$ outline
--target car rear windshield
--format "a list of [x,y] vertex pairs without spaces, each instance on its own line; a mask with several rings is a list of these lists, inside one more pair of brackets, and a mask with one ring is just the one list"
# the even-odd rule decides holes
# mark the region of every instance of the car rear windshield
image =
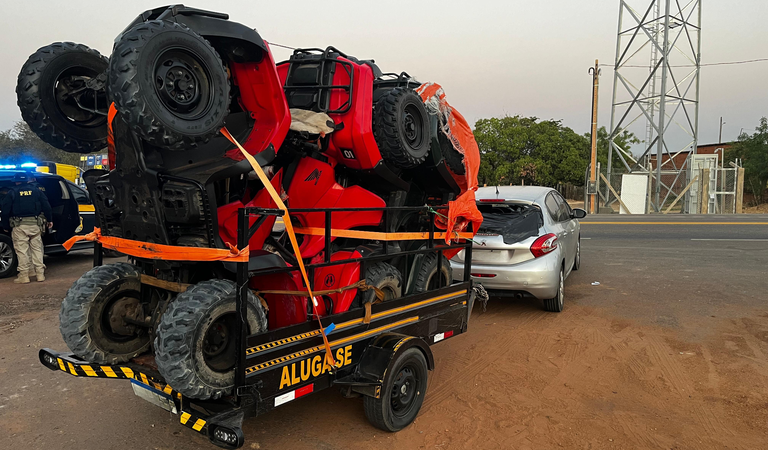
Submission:
[[479,228],[478,233],[485,233],[501,235],[505,244],[512,244],[539,234],[539,229],[543,224],[543,218],[540,210],[537,206],[520,204],[506,203],[498,203],[490,204],[478,203],[478,207],[484,218],[482,226]]

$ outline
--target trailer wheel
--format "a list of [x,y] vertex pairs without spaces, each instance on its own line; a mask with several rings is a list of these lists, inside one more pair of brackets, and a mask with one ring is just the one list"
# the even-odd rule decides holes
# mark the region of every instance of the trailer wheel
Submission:
[[230,101],[230,87],[226,70],[219,55],[208,41],[182,24],[161,20],[152,20],[138,24],[124,33],[115,45],[110,61],[109,76],[109,85],[117,110],[130,128],[151,144],[173,150],[184,150],[206,141],[218,133],[226,118]]
[[446,257],[441,254],[442,262],[441,276],[438,276],[438,253],[429,253],[424,256],[415,278],[413,292],[419,293],[447,286],[452,283],[452,272],[450,263]]
[[373,129],[375,138],[383,159],[388,163],[396,167],[406,169],[415,167],[425,161],[430,147],[430,126],[428,114],[421,97],[411,89],[403,87],[399,87],[391,90],[376,102],[373,115]]
[[395,432],[400,430],[412,423],[418,414],[423,402],[427,387],[428,371],[428,365],[423,353],[417,348],[410,348],[394,358],[387,369],[379,398],[364,396],[364,407],[365,415],[372,425],[385,431]]
[[[211,280],[198,283],[176,297],[161,318],[155,340],[155,356],[158,369],[168,384],[183,395],[195,399],[217,399],[232,393],[237,358],[235,327],[237,316],[235,312],[236,283],[226,280]],[[248,335],[255,334],[267,330],[267,320],[265,312],[254,294],[248,290]]]
[[74,354],[83,359],[96,364],[116,364],[125,362],[147,350],[150,343],[148,329],[129,323],[125,319],[144,321],[145,315],[140,300],[141,285],[139,268],[129,263],[118,263],[95,267],[78,279],[68,291],[62,303],[59,317],[61,334],[66,344]]
[[[367,268],[365,276],[366,283],[370,286],[374,286],[384,292],[385,296],[384,301],[400,298],[402,295],[402,275],[398,269],[391,265],[385,262],[379,262]],[[371,303],[377,299],[374,290],[369,290],[362,293],[362,304]]]

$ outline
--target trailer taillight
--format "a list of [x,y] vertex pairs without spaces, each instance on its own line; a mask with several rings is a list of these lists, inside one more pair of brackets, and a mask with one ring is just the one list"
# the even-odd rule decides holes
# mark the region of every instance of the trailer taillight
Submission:
[[223,448],[236,449],[241,447],[244,442],[244,436],[242,431],[238,428],[231,428],[223,426],[216,426],[210,435],[210,439],[213,444]]
[[551,232],[536,239],[531,246],[530,250],[534,257],[537,258],[549,253],[557,249],[557,236]]

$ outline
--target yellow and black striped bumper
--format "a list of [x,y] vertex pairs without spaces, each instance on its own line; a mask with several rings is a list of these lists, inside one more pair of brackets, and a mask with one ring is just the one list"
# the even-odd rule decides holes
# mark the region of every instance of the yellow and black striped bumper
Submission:
[[177,409],[180,413],[179,417],[180,423],[200,433],[207,435],[207,422],[205,417],[196,413],[182,411],[182,396],[165,383],[130,367],[123,365],[94,365],[78,359],[71,353],[59,353],[50,349],[40,349],[39,356],[41,363],[52,370],[59,370],[77,377],[108,378],[133,380],[170,396],[176,404]]

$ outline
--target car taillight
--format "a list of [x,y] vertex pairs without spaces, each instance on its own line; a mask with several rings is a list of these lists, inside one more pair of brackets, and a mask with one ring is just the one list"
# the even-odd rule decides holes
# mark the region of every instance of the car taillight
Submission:
[[533,255],[536,258],[540,257],[557,249],[557,235],[550,233],[537,238],[531,246],[530,250]]

